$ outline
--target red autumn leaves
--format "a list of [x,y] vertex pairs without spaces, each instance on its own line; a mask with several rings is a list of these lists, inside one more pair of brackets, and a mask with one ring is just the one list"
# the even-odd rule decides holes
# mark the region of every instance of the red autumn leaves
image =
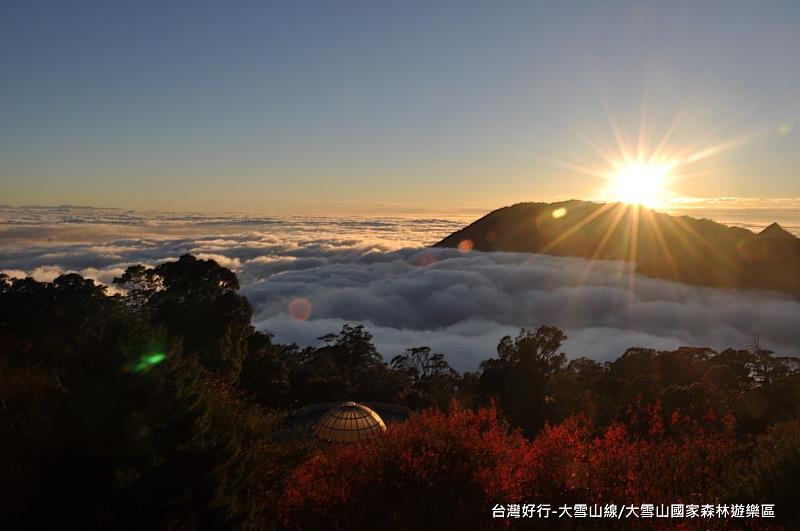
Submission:
[[295,469],[289,477],[281,506],[281,523],[290,528],[372,529],[378,524],[385,529],[440,528],[492,528],[499,524],[490,518],[490,508],[497,503],[549,503],[556,506],[566,503],[717,503],[725,493],[722,486],[731,485],[739,464],[739,452],[731,418],[718,419],[711,415],[699,420],[686,417],[677,412],[664,413],[659,405],[632,407],[625,419],[598,430],[579,417],[573,417],[556,426],[548,426],[532,441],[506,429],[493,407],[474,411],[453,409],[448,413],[429,410],[404,423],[391,425],[388,433],[358,445],[328,446]]

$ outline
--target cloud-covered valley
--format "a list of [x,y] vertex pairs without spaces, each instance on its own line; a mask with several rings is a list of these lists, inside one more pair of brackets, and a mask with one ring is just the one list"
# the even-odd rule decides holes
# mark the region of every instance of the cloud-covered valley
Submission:
[[75,271],[107,284],[131,263],[155,264],[188,253],[215,260],[238,273],[243,291],[255,308],[254,325],[274,332],[278,341],[315,345],[317,337],[339,329],[344,322],[365,324],[375,337],[379,349],[388,358],[411,346],[427,345],[445,354],[457,369],[473,369],[482,360],[494,354],[498,339],[521,328],[553,323],[567,331],[569,338],[564,350],[572,357],[585,356],[607,361],[630,347],[674,348],[681,345],[744,348],[757,332],[764,346],[786,356],[800,353],[800,302],[779,294],[700,288],[634,275],[629,264],[514,253],[464,253],[451,249],[429,249],[425,247],[464,224],[464,218],[282,218],[170,216],[161,217],[69,208],[63,212],[6,210],[0,233],[0,270],[12,276],[31,275],[40,280],[50,280],[62,272]]

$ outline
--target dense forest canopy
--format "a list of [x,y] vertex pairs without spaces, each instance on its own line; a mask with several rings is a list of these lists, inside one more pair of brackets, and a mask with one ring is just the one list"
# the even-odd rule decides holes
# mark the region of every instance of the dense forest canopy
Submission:
[[[797,358],[776,356],[758,347],[717,351],[688,347],[666,352],[632,347],[608,364],[583,357],[568,359],[561,350],[565,332],[537,322],[514,337],[500,338],[496,353],[488,352],[478,371],[459,374],[450,367],[446,355],[413,344],[404,352],[378,353],[367,328],[348,325],[320,338],[317,346],[285,345],[251,325],[252,307],[240,293],[236,274],[214,262],[188,255],[156,266],[131,266],[115,282],[115,293],[74,273],[46,282],[0,276],[0,480],[0,528],[298,528],[367,529],[382,517],[388,529],[462,527],[491,528],[490,509],[494,503],[541,500],[582,502],[635,502],[776,503],[777,524],[796,526],[800,469],[800,365]],[[374,401],[405,406],[416,412],[406,423],[390,424],[387,434],[356,446],[331,446],[317,441],[287,418],[287,412],[310,404],[345,400]]]

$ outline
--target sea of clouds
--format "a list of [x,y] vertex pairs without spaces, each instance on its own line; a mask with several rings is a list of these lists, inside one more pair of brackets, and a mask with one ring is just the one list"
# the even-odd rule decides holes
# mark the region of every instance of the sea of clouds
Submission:
[[563,348],[570,357],[584,356],[609,361],[633,346],[668,349],[684,345],[745,348],[757,333],[763,346],[784,355],[800,355],[800,301],[775,293],[700,288],[634,275],[630,264],[517,253],[465,253],[450,249],[431,249],[426,247],[469,222],[475,216],[315,217],[277,217],[143,213],[109,209],[0,207],[0,271],[16,277],[29,275],[44,282],[70,270],[109,285],[129,264],[154,264],[188,253],[215,260],[238,273],[243,291],[255,308],[254,326],[274,332],[277,341],[313,345],[326,333],[338,331],[344,323],[364,324],[374,336],[378,348],[388,359],[409,347],[427,345],[440,352],[459,370],[475,369],[480,361],[494,355],[499,338],[546,323],[562,327],[570,337]]

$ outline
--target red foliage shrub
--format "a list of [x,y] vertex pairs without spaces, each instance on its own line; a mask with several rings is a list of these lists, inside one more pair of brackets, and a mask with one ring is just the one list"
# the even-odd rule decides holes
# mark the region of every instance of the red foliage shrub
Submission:
[[491,519],[491,509],[495,503],[550,503],[554,510],[564,503],[608,504],[675,503],[711,504],[721,502],[725,487],[735,479],[738,450],[731,419],[692,419],[675,412],[665,416],[659,405],[633,410],[628,419],[598,430],[579,418],[570,418],[559,425],[546,427],[532,443],[498,422],[495,410],[426,412],[402,424],[391,426],[386,434],[357,445],[328,447],[291,473],[280,511],[283,524],[288,528],[371,529],[428,529],[433,528],[472,529],[495,528],[512,522]]
[[499,423],[495,409],[482,409],[476,412],[455,410],[447,414],[430,410],[402,424],[392,425],[385,434],[360,444],[331,446],[296,469],[289,479],[281,509],[283,523],[287,528],[310,529],[373,529],[474,528],[487,520],[487,508],[498,502],[520,499],[524,470],[519,466],[524,460],[527,444],[520,435],[510,432]]
[[716,503],[736,478],[739,446],[735,438],[731,418],[717,419],[711,415],[699,421],[682,415],[676,411],[668,415],[663,414],[659,405],[639,409],[628,420],[614,423],[598,432],[576,418],[572,418],[555,427],[546,427],[533,442],[527,456],[526,467],[532,472],[524,489],[526,495],[534,499],[555,499],[561,502],[600,503]]

